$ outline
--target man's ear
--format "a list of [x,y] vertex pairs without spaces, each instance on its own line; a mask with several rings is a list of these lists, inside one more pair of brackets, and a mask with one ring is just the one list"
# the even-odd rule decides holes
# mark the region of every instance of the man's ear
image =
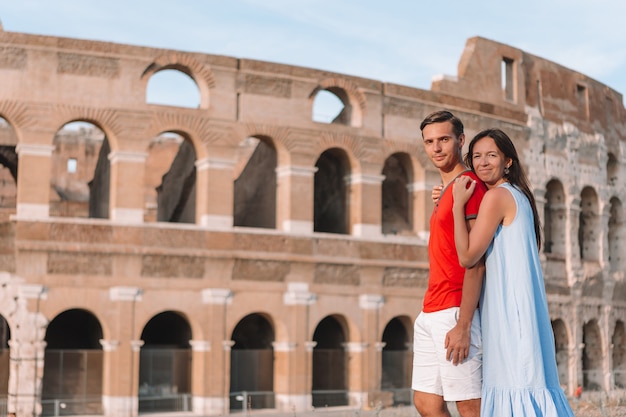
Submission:
[[464,145],[465,141],[465,135],[463,132],[459,137],[458,139],[459,143],[459,149],[462,149]]

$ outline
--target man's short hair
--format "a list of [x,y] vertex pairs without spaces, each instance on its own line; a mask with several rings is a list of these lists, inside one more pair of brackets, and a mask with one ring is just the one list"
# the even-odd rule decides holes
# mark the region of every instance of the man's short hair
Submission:
[[464,128],[463,124],[460,119],[455,116],[450,112],[446,110],[442,110],[431,113],[421,122],[420,129],[423,133],[423,129],[428,125],[436,123],[440,123],[449,121],[453,127],[453,131],[458,139],[464,132]]

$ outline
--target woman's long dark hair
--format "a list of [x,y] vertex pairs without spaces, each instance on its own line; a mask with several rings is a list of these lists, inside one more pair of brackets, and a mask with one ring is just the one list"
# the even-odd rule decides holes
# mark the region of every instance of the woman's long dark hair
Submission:
[[507,134],[499,129],[492,128],[481,131],[473,138],[469,144],[468,152],[465,156],[465,164],[474,171],[473,160],[472,156],[475,143],[479,140],[486,137],[492,138],[496,145],[506,158],[510,158],[512,162],[508,170],[508,174],[505,173],[504,177],[508,182],[517,187],[522,191],[529,201],[533,212],[534,226],[538,248],[541,248],[541,225],[536,206],[536,202],[529,183],[527,176],[520,163],[516,149],[513,143]]

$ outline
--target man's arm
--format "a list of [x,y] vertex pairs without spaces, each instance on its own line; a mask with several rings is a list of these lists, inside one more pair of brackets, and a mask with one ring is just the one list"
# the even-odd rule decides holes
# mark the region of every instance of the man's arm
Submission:
[[[461,362],[467,358],[469,354],[471,327],[473,316],[477,308],[482,286],[485,269],[483,257],[475,266],[466,269],[462,291],[462,296],[457,323],[446,335],[445,348],[447,349],[446,358],[451,361],[455,365]],[[468,231],[474,225],[475,218],[467,222]]]

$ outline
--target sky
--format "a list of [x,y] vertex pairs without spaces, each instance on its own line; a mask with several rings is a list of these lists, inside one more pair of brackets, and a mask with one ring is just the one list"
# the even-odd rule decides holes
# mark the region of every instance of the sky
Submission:
[[0,0],[0,20],[5,31],[78,38],[261,60],[321,69],[429,90],[432,78],[439,75],[457,75],[457,67],[467,39],[479,36],[510,45],[582,73],[626,95],[626,0],[537,0],[516,1],[496,0],[231,0],[60,0]]

